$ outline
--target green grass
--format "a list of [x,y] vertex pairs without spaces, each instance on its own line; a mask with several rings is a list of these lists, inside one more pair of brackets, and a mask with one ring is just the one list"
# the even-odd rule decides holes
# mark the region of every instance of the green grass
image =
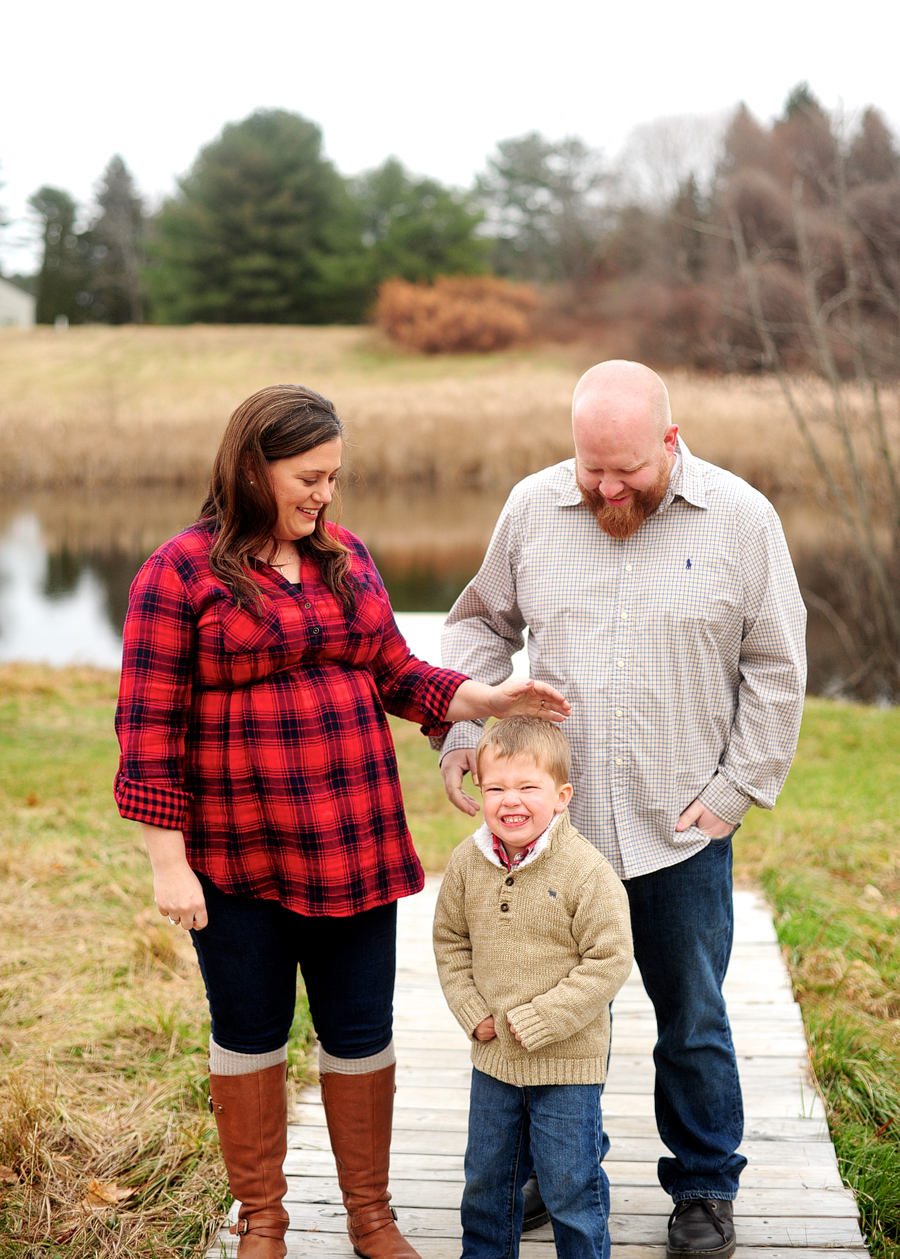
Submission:
[[443,871],[454,848],[481,823],[481,815],[474,819],[468,818],[453,807],[446,798],[438,769],[437,757],[415,724],[390,717],[391,728],[401,773],[407,817],[418,855],[426,871],[436,874]]
[[[0,668],[0,1257],[177,1257],[199,1256],[228,1201],[211,1118],[206,1111],[206,1009],[190,942],[161,919],[153,905],[148,864],[134,826],[118,819],[110,792],[117,751],[111,727],[116,678],[100,671],[11,666]],[[763,883],[807,1024],[813,1063],[826,1104],[842,1172],[856,1192],[875,1259],[900,1259],[900,850],[895,839],[900,809],[900,711],[809,701],[795,767],[774,814],[752,811],[736,842],[737,876]],[[450,851],[473,827],[444,800],[434,756],[414,725],[392,721],[413,835],[427,870],[442,870]],[[301,1002],[291,1044],[292,1079],[302,1081],[310,1033],[308,1015]],[[82,1207],[93,1181],[109,1196],[131,1190],[123,1201]]]

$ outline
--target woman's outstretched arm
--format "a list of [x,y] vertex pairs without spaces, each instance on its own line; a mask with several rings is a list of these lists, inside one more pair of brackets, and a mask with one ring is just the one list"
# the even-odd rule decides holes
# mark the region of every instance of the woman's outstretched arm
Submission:
[[556,722],[562,722],[571,713],[571,705],[564,696],[546,683],[529,679],[509,679],[498,685],[492,686],[469,680],[462,683],[455,692],[445,715],[445,720],[453,722],[495,717],[500,718],[515,715],[529,715]]

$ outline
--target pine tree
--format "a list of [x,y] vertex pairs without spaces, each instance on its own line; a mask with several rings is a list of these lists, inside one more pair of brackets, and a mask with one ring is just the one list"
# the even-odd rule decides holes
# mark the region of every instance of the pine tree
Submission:
[[581,286],[594,278],[599,256],[598,242],[603,224],[601,199],[608,182],[597,152],[574,136],[552,143],[536,132],[499,142],[496,155],[488,159],[488,170],[476,180],[476,195],[487,210],[487,222],[494,232],[493,266],[500,273],[536,281],[567,281]]
[[847,177],[850,184],[885,183],[900,177],[900,157],[895,139],[880,112],[872,106],[865,110],[859,129],[851,142],[847,159]]
[[327,323],[359,320],[369,295],[359,217],[344,180],[322,153],[322,132],[312,121],[283,110],[259,110],[240,122],[227,125],[217,139],[202,149],[176,195],[164,204],[156,223],[152,251],[157,266],[148,273],[155,316],[165,322]]
[[90,231],[90,243],[92,259],[92,318],[112,324],[143,323],[144,309],[141,269],[142,263],[144,220],[143,202],[136,191],[132,177],[121,157],[116,154],[110,161],[101,179],[97,195],[100,212]]
[[407,172],[397,158],[391,156],[381,166],[360,176],[354,181],[353,192],[361,210],[363,233],[373,288],[386,278],[400,277],[411,282],[422,280],[432,281],[438,274],[472,274],[484,271],[489,243],[474,234],[484,215],[468,195],[447,188],[432,178],[415,178]]
[[36,319],[40,323],[53,323],[58,316],[66,316],[71,323],[85,321],[86,292],[84,288],[85,272],[83,242],[74,229],[78,206],[68,193],[58,188],[44,186],[29,198],[29,204],[36,214],[41,225],[43,255],[38,280]]

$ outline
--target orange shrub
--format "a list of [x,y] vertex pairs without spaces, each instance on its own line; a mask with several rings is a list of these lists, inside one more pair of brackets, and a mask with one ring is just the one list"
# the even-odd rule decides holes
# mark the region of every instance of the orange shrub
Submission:
[[488,276],[438,276],[432,285],[423,282],[411,283],[396,277],[381,283],[375,315],[375,324],[404,348],[430,353],[465,352],[491,352],[525,341],[530,335],[530,315],[539,302],[531,287]]

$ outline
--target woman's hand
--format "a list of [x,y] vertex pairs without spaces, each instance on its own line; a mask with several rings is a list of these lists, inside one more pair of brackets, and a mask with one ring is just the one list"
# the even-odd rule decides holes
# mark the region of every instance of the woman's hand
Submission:
[[491,717],[501,718],[516,715],[530,715],[554,722],[562,722],[571,713],[571,706],[564,696],[546,683],[529,679],[510,679],[496,686],[491,686],[467,680],[457,689],[446,712],[446,720],[453,722]]
[[490,697],[490,715],[500,718],[515,715],[529,715],[556,722],[562,722],[571,713],[571,705],[564,696],[546,683],[528,679],[510,679],[498,686],[487,688],[493,693]]
[[154,898],[161,915],[166,916],[173,925],[180,926],[186,931],[192,929],[201,930],[207,926],[208,920],[203,889],[197,876],[187,863],[183,836],[180,831],[171,831],[145,824],[141,826],[154,875]]

